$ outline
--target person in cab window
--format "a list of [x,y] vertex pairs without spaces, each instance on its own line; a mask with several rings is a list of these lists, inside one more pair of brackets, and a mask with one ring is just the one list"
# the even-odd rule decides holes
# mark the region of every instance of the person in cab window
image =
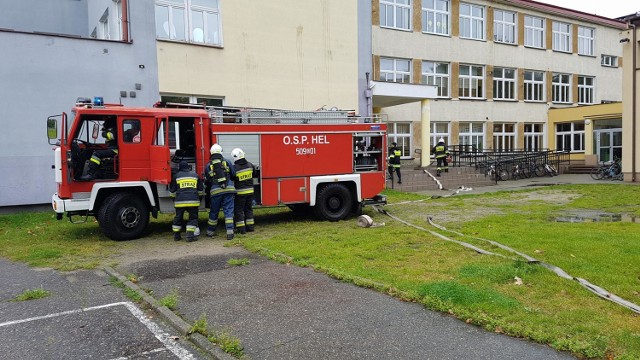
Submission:
[[236,192],[234,205],[235,211],[235,228],[239,234],[243,234],[254,231],[253,201],[254,189],[253,180],[254,168],[253,164],[245,159],[245,154],[243,150],[239,148],[234,148],[231,153],[234,163],[235,176],[234,181]]
[[400,164],[401,150],[397,147],[397,143],[393,142],[391,147],[389,150],[389,159],[388,170],[390,179],[392,179],[394,170],[397,175],[398,180],[398,184],[402,184],[401,179]]
[[87,174],[82,176],[79,180],[89,181],[94,179],[100,177],[100,170],[104,159],[108,158],[112,158],[118,154],[118,150],[116,130],[116,124],[114,120],[107,120],[103,123],[102,130],[102,136],[105,140],[106,148],[101,150],[94,151],[90,159],[89,166]]

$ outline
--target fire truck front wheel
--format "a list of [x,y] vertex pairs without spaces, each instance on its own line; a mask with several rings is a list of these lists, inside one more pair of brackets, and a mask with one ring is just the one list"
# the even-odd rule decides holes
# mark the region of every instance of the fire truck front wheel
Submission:
[[111,239],[118,241],[135,239],[140,237],[148,226],[149,220],[149,209],[146,203],[136,194],[127,192],[119,192],[110,195],[105,200],[98,213],[98,222],[105,235]]
[[315,207],[315,212],[318,217],[331,221],[338,221],[347,217],[351,211],[353,203],[353,198],[349,189],[346,185],[337,183],[331,183],[321,188],[317,194],[317,199]]

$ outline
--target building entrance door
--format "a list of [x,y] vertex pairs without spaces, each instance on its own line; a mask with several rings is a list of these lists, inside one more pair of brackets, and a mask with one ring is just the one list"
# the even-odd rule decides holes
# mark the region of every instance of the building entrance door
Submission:
[[615,158],[621,158],[622,154],[622,129],[601,129],[594,131],[594,148],[596,151],[597,157],[599,162],[606,162],[611,161]]

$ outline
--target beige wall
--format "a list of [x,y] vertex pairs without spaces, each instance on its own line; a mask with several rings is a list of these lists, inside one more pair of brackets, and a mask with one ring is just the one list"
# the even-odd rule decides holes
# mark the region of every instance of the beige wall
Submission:
[[[633,30],[622,32],[620,38],[626,38],[630,40],[623,44],[623,56],[624,60],[623,67],[623,107],[622,111],[623,125],[623,146],[622,167],[625,181],[640,181],[640,145],[637,144],[640,140],[640,108],[640,75],[640,59],[638,39],[640,41],[640,28],[636,30],[636,44],[633,43]],[[634,70],[636,74],[635,97],[634,97],[633,78]],[[634,44],[636,48],[636,64],[633,64],[633,56]],[[635,120],[633,116],[634,104],[635,102]],[[636,146],[626,144],[633,144],[635,139]],[[634,136],[634,121],[636,125]]]
[[317,109],[324,105],[346,109],[358,109],[357,1],[332,0],[300,1],[296,0],[253,1],[245,0],[221,0],[223,48],[219,48],[158,41],[159,85],[161,93],[224,97],[224,105],[309,110]]

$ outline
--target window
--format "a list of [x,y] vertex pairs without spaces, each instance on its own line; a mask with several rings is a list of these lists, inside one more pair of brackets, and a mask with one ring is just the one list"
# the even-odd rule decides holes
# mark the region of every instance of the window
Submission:
[[431,122],[431,143],[432,147],[437,143],[438,139],[442,138],[445,140],[445,144],[450,144],[449,135],[449,124],[445,122]]
[[594,86],[595,78],[586,76],[578,76],[578,104],[594,104]]
[[493,31],[494,42],[497,42],[511,44],[516,44],[516,14],[512,12],[509,12],[501,10],[494,10],[494,33]]
[[545,32],[545,23],[543,18],[536,17],[530,16],[525,16],[524,20],[525,22],[524,26],[525,34],[525,46],[539,48],[544,48]]
[[437,97],[450,97],[449,90],[450,85],[449,70],[449,63],[435,62],[427,61],[423,61],[422,68],[422,83],[424,84],[437,86]]
[[449,24],[450,0],[422,0],[422,31],[428,33],[440,35],[449,35]]
[[163,39],[181,41],[211,45],[222,45],[221,29],[220,24],[220,16],[218,4],[218,0],[156,0],[155,14],[156,20],[156,34],[158,39]]
[[127,143],[141,143],[140,124],[140,120],[136,119],[125,119],[123,122],[123,141]]
[[584,131],[585,127],[583,122],[579,123],[556,123],[556,150],[561,151],[577,152],[584,151],[584,145],[585,135]]
[[187,104],[203,104],[207,106],[223,106],[223,98],[216,98],[202,97],[183,95],[161,95],[161,101],[164,102],[176,103]]
[[511,151],[515,149],[515,141],[516,137],[515,130],[515,125],[510,123],[494,123],[493,128],[493,144],[494,150],[499,151]]
[[545,90],[544,92],[545,85],[544,76],[544,72],[540,71],[524,71],[524,101],[544,101]]
[[109,12],[107,8],[103,14],[100,19],[98,28],[99,30],[98,34],[98,38],[108,40],[110,39],[109,22]]
[[618,65],[618,60],[617,56],[608,55],[604,55],[604,53],[601,57],[601,64],[602,66],[611,67],[617,67]]
[[485,10],[483,6],[461,3],[460,6],[460,37],[465,38],[479,40],[485,40],[485,28],[484,24]]
[[466,98],[479,99],[484,98],[484,66],[474,65],[460,65],[459,70],[459,98]]
[[493,98],[501,100],[516,100],[516,69],[495,67],[493,71]]
[[412,136],[411,131],[411,122],[395,122],[388,124],[388,143],[396,142],[398,147],[402,153],[401,158],[411,158],[411,140]]
[[571,25],[566,23],[556,22],[554,21],[552,26],[553,36],[552,46],[553,50],[558,51],[567,52],[571,52]]
[[380,61],[380,80],[383,81],[403,83],[410,83],[411,75],[411,60],[401,59],[382,58]]
[[552,102],[559,103],[571,103],[571,76],[568,74],[564,74],[554,73],[552,76]]
[[479,122],[461,122],[459,125],[459,145],[469,145],[473,147],[477,150],[483,150],[484,128],[483,123]]
[[578,29],[578,54],[583,55],[594,56],[594,49],[595,29],[593,28],[584,27],[580,26]]
[[383,27],[405,30],[411,30],[411,25],[410,21],[411,17],[411,0],[380,0],[380,25]]
[[524,123],[524,151],[539,151],[543,150],[544,146],[543,140],[544,140],[543,124],[529,123]]

